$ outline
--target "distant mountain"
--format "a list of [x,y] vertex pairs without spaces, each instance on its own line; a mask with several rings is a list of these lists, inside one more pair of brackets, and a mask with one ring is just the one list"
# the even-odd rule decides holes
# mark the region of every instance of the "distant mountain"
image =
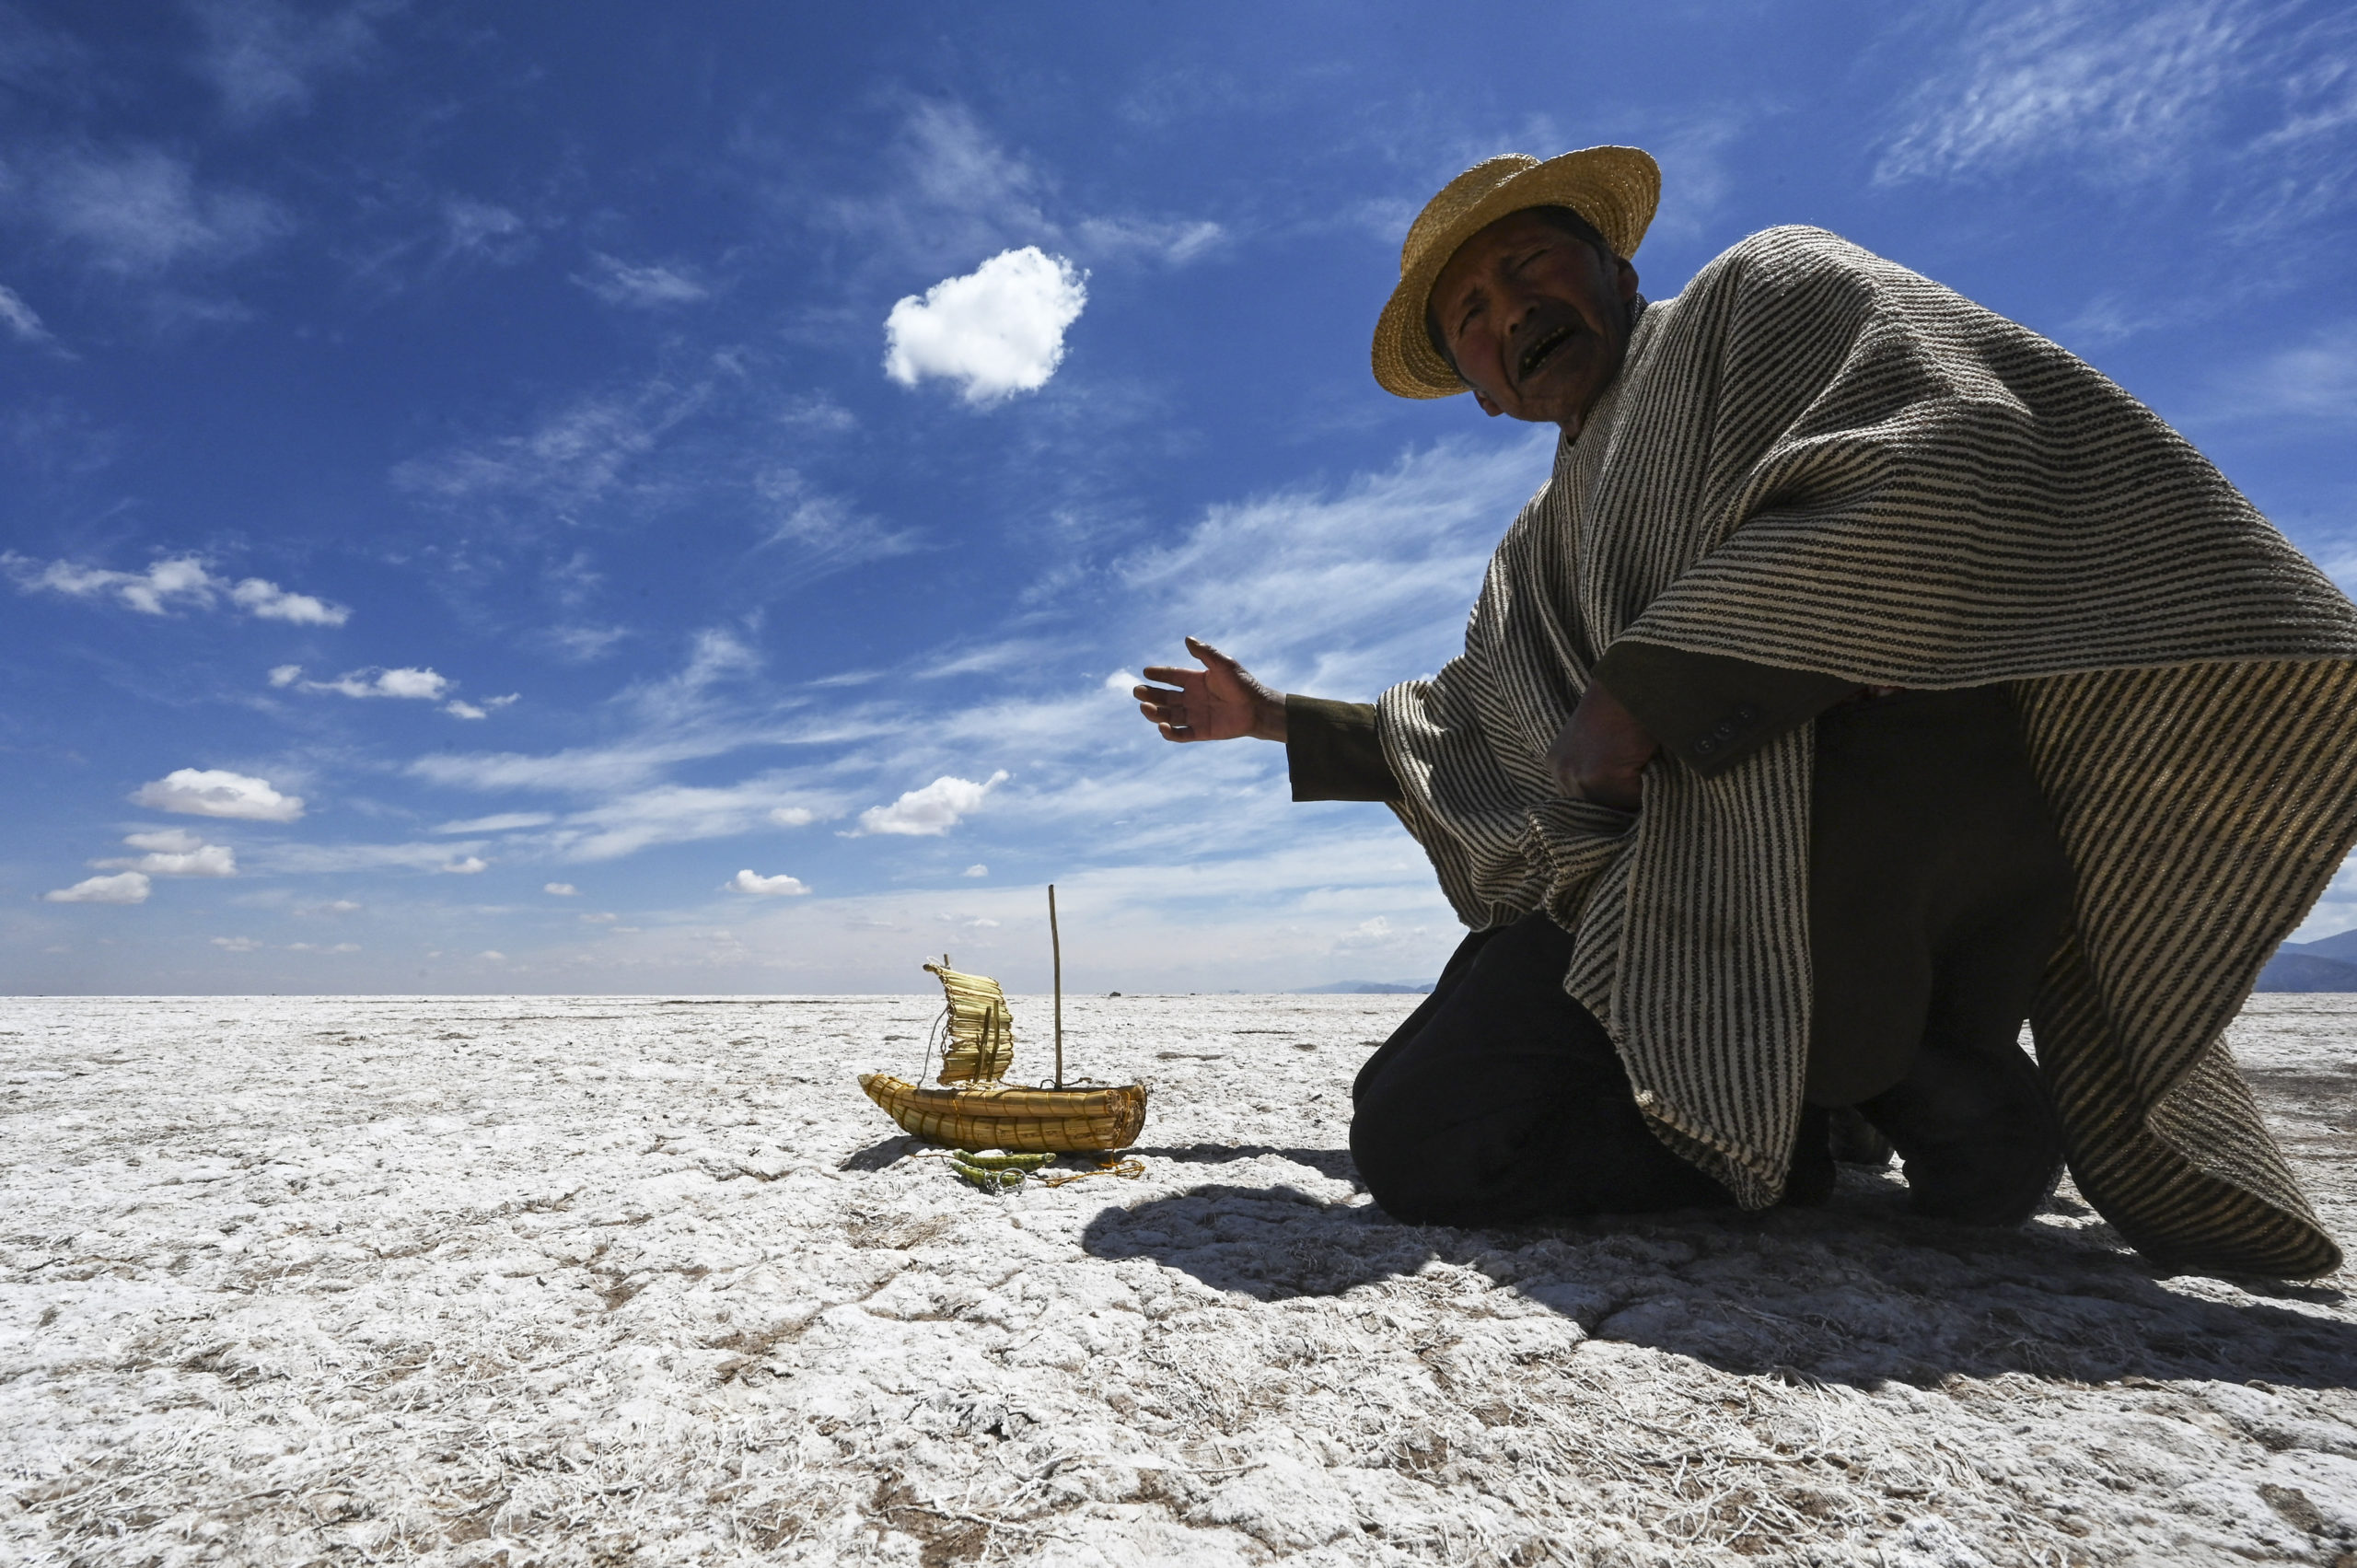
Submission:
[[2357,963],[2317,954],[2317,947],[2344,940],[2337,936],[2319,943],[2300,945],[2285,944],[2262,970],[2254,989],[2261,993],[2357,993]]
[[[1296,990],[1295,994],[1426,994],[1434,991],[1435,982],[1432,981],[1389,982],[1359,980],[1348,980]],[[2351,965],[2352,971],[2357,971],[2357,965]]]
[[2348,962],[2357,963],[2357,928],[2337,935],[2301,944],[2285,944],[2282,951]]

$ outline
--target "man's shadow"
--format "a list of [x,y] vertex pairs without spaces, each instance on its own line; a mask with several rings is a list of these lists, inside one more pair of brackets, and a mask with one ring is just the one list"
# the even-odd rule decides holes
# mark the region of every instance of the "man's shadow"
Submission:
[[[1489,1229],[1406,1225],[1364,1200],[1329,1202],[1292,1187],[1213,1184],[1098,1214],[1084,1230],[1083,1247],[1099,1259],[1149,1259],[1257,1300],[1342,1295],[1357,1288],[1411,1278],[1435,1261],[1480,1271],[1525,1302],[1576,1320],[1591,1337],[1683,1353],[1732,1372],[1782,1374],[1866,1386],[1891,1379],[1928,1385],[1954,1373],[1982,1378],[2011,1373],[2095,1383],[2130,1377],[2266,1382],[2316,1388],[2357,1388],[2357,1327],[2272,1304],[2227,1304],[2171,1289],[2082,1205],[2061,1198],[2046,1212],[2063,1222],[1994,1233],[1911,1218],[1896,1177],[1850,1170],[1825,1208],[1748,1214],[1710,1210]],[[1273,1154],[1341,1180],[1355,1177],[1347,1151],[1201,1146],[1134,1152],[1203,1166]],[[2248,1282],[2246,1289],[2287,1302],[2339,1303],[2337,1289]]]

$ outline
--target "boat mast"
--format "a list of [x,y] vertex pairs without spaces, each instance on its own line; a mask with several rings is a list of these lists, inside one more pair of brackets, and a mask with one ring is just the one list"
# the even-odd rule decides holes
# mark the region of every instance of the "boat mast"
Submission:
[[1055,1087],[1060,1090],[1063,1087],[1062,1075],[1062,1044],[1060,936],[1057,921],[1054,886],[1051,883],[1048,887],[1049,913],[1051,928],[1054,996],[1054,1019]]

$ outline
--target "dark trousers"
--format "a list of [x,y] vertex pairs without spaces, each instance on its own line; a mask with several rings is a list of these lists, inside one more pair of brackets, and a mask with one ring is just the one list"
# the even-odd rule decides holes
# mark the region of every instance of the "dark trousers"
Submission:
[[[2019,1027],[2068,912],[2069,873],[2001,691],[1910,693],[1840,706],[1818,717],[1809,873],[1814,999],[1808,1090],[1790,1191],[1804,1198],[1830,1188],[1827,1109],[1851,1105],[1898,1148],[1918,1212],[1974,1224],[2018,1224],[2050,1189],[2060,1167],[2061,1131],[2038,1072],[2017,1045]],[[1599,1212],[1630,1213],[1731,1202],[1726,1191],[1671,1152],[1647,1131],[1615,1049],[1599,1021],[1562,991],[1572,939],[1542,913],[1466,938],[1429,996],[1364,1066],[1353,1087],[1353,1154],[1373,1196],[1395,1216],[1418,1223],[1489,1224]]]

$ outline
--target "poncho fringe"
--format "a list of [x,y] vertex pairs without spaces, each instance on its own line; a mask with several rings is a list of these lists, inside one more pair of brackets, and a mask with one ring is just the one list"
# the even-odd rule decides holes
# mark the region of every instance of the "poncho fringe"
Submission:
[[2332,1271],[2341,1260],[2267,1132],[2222,1039],[2267,958],[2322,892],[2357,833],[2357,610],[2179,436],[2096,370],[2029,331],[1822,231],[1785,228],[1753,236],[1640,319],[1620,376],[1496,551],[1458,659],[1383,694],[1377,726],[1404,796],[1394,808],[1426,850],[1460,918],[1478,930],[1545,908],[1576,937],[1567,987],[1611,1032],[1655,1134],[1755,1208],[1781,1196],[1802,1104],[1811,1005],[1806,890],[1812,735],[1804,726],[1709,781],[1666,759],[1649,768],[1636,817],[1561,797],[1542,761],[1606,648],[1623,637],[1882,684],[1937,690],[2007,682],[2076,877],[2073,928],[2049,967],[2030,1022],[2080,1191],[2136,1247],[2174,1268],[2296,1278]]

